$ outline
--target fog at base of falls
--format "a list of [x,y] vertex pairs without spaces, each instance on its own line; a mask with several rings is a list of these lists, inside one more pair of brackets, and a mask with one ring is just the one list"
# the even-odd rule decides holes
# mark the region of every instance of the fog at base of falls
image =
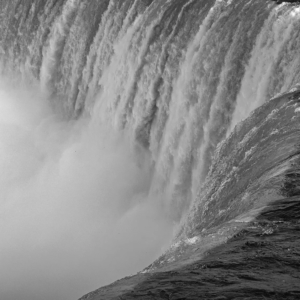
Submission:
[[164,214],[161,204],[161,199],[152,199],[147,195],[151,178],[151,164],[146,152],[135,153],[125,137],[88,120],[81,120],[73,123],[62,121],[52,112],[42,94],[32,88],[11,86],[2,79],[0,87],[0,233],[1,246],[0,265],[0,298],[7,300],[61,300],[76,299],[93,289],[129,274],[136,273],[151,263],[167,246],[172,236],[173,224]]

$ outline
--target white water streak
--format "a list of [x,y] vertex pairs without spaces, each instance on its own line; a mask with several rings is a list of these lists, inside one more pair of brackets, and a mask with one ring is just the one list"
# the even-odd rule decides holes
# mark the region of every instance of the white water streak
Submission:
[[[249,113],[266,101],[267,91],[269,83],[278,74],[274,73],[274,65],[284,59],[281,54],[284,47],[291,39],[291,35],[296,25],[290,19],[287,11],[279,16],[280,11],[278,8],[277,10],[273,10],[257,38],[254,48],[253,47],[251,58],[246,69],[246,72],[243,78],[241,88],[236,100],[236,108],[231,121],[231,126],[228,130],[227,135],[231,132],[234,126],[239,122],[247,117]],[[282,79],[285,82],[289,82],[289,77],[294,73],[289,70]],[[293,59],[298,60],[296,55]],[[298,66],[298,62],[294,65]]]
[[201,113],[201,102],[190,106],[188,105],[190,101],[189,95],[192,89],[197,89],[197,95],[200,100],[202,96],[200,82],[196,88],[193,84],[197,77],[194,70],[202,50],[205,45],[205,40],[209,38],[209,34],[213,29],[213,25],[211,28],[212,21],[220,12],[217,4],[209,12],[205,19],[202,23],[196,35],[187,48],[184,60],[179,67],[180,71],[178,78],[174,80],[170,106],[169,111],[169,117],[164,132],[164,138],[162,142],[160,155],[157,160],[156,165],[156,170],[154,186],[155,190],[159,189],[160,192],[166,189],[167,200],[172,201],[171,196],[180,178],[180,173],[184,172],[184,162],[187,157],[191,156],[192,151],[198,151],[192,147],[194,135],[198,135],[202,128],[196,128],[194,122],[195,114]]
[[70,22],[73,15],[76,11],[76,9],[80,2],[79,0],[69,0],[65,5],[63,9],[62,13],[57,19],[51,30],[51,35],[49,40],[49,44],[44,47],[43,56],[43,62],[41,67],[40,78],[40,82],[41,88],[46,94],[49,88],[49,82],[53,76],[53,72],[55,72],[58,64],[58,61],[56,57],[60,52],[63,45],[62,45],[70,29]]

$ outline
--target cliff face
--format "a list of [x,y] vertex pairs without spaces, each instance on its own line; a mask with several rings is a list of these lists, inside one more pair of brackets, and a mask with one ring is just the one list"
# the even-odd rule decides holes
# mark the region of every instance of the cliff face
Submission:
[[80,300],[121,299],[299,299],[300,295],[300,229],[300,146],[299,142],[300,126],[300,90],[296,88],[288,92],[276,97],[258,109],[247,119],[237,126],[229,138],[222,143],[215,155],[213,165],[199,196],[201,202],[195,202],[192,212],[186,221],[185,228],[171,248],[154,263],[137,275],[122,279],[110,285],[83,296]]

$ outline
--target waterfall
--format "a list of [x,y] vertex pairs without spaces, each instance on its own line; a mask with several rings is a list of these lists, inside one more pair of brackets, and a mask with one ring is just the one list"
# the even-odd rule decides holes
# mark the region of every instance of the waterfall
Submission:
[[[110,248],[123,247],[116,240],[124,228],[136,232],[129,234],[124,231],[123,243],[127,239],[133,244],[137,235],[137,243],[153,238],[153,245],[137,247],[141,251],[150,250],[132,270],[127,264],[117,269],[118,274],[100,275],[99,285],[127,274],[124,270],[137,271],[157,257],[168,243],[192,205],[199,200],[197,195],[210,169],[214,152],[220,142],[230,135],[237,124],[248,117],[252,111],[277,94],[288,90],[300,81],[299,31],[300,15],[299,6],[286,3],[278,5],[272,1],[248,0],[218,0],[214,1],[194,0],[104,0],[100,1],[58,0],[5,0],[0,3],[0,57],[3,136],[3,156],[2,170],[12,170],[10,176],[3,172],[1,186],[5,187],[2,197],[4,215],[22,219],[22,213],[13,206],[23,194],[22,206],[30,218],[24,218],[24,224],[36,216],[37,222],[23,228],[32,230],[45,220],[46,234],[55,236],[61,225],[66,236],[79,232],[79,242],[62,243],[68,251],[74,246],[81,247],[84,242],[98,250],[88,250],[95,260],[101,243],[105,239],[114,246],[104,248],[110,260],[119,255],[117,251],[109,257]],[[58,211],[66,212],[74,204],[74,211],[63,220]],[[49,252],[51,242],[52,236],[40,244]],[[107,208],[111,219],[97,223],[97,214],[105,220]],[[30,237],[27,247],[33,252],[34,239]],[[134,262],[129,246],[126,250],[129,261]],[[18,229],[23,222],[12,227],[18,240]],[[40,204],[30,204],[30,199],[43,199]],[[77,254],[73,254],[68,265],[73,265]],[[78,219],[74,230],[67,229]],[[57,225],[53,225],[51,219],[58,217]],[[83,230],[93,231],[86,238]],[[18,152],[21,147],[26,147],[25,154]],[[64,238],[58,234],[55,244]],[[107,232],[110,228],[114,231],[111,238]],[[49,218],[44,210],[51,210]],[[84,264],[80,250],[80,264]],[[37,233],[38,238],[44,238],[42,233]],[[19,236],[26,234],[20,229]],[[99,235],[99,241],[92,242]]]

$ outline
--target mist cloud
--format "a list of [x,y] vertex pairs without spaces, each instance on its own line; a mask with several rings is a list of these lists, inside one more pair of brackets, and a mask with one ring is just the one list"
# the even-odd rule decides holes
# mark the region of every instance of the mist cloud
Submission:
[[52,113],[42,95],[35,90],[8,88],[6,83],[0,86],[0,261],[0,298],[7,300],[59,300],[76,299],[89,291],[123,276],[139,271],[157,257],[171,237],[172,225],[165,217],[159,199],[150,199],[147,195],[151,179],[150,166],[145,152],[134,153],[125,137],[112,132],[111,128],[100,127],[86,119],[74,123],[62,121]]

